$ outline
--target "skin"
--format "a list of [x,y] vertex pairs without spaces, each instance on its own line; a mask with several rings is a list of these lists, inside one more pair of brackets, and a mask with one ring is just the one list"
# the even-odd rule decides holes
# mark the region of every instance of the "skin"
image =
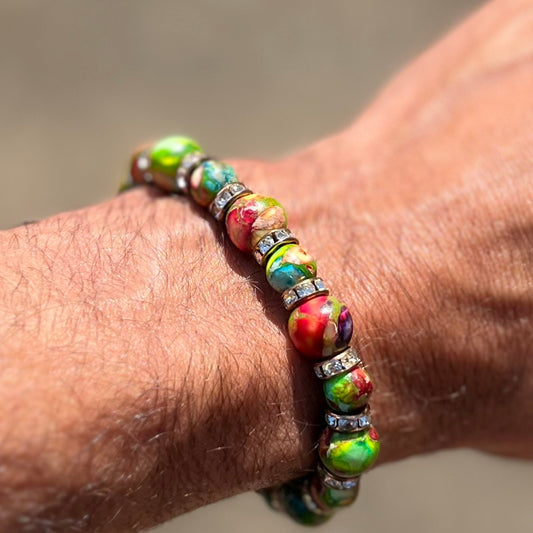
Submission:
[[[255,261],[231,247],[219,226],[190,202],[165,197],[149,189],[138,189],[101,204],[0,233],[0,273],[0,529],[6,531],[130,531],[144,528],[223,497],[290,479],[313,467],[316,457],[313,448],[322,427],[322,395],[308,363],[292,349],[285,332],[286,315]],[[290,227],[318,261],[320,272],[351,310],[359,348],[374,379],[373,419],[382,439],[381,463],[432,450],[462,446],[526,459],[533,457],[533,326],[533,3],[516,0],[490,3],[397,77],[358,120],[345,131],[280,162],[233,161],[238,174],[253,190],[276,197],[288,211]]]

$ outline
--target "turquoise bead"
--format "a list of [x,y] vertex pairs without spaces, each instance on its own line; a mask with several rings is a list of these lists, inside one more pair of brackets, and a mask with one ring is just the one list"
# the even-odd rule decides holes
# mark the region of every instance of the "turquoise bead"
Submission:
[[317,270],[316,262],[313,257],[304,250],[301,246],[294,244],[287,244],[274,251],[269,258],[266,264],[266,275],[268,283],[279,293],[291,288],[299,282],[316,276]]
[[271,507],[278,510],[282,509],[298,523],[311,526],[323,524],[332,516],[332,509],[322,509],[318,504],[310,505],[306,499],[305,495],[310,496],[309,477],[304,477],[273,488],[267,489],[261,492]]
[[217,193],[226,185],[237,181],[235,170],[229,165],[214,161],[206,161],[193,172],[190,181],[189,188],[192,198],[200,205],[206,207],[213,201]]
[[283,503],[287,513],[296,521],[304,525],[319,525],[325,523],[333,515],[329,514],[320,514],[308,508],[299,489],[291,486],[285,486],[282,495]]

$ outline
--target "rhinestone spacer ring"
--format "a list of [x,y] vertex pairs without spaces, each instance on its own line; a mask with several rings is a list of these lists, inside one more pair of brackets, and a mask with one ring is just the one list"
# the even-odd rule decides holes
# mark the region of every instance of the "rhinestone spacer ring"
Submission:
[[239,182],[235,182],[227,185],[219,191],[213,201],[209,206],[209,211],[217,221],[221,221],[223,219],[225,214],[231,203],[241,197],[252,192],[252,191],[243,184]]
[[305,301],[313,297],[321,295],[329,295],[329,288],[327,287],[322,279],[317,277],[318,278],[307,279],[298,283],[292,288],[287,290],[282,293],[282,301],[286,310],[290,311]]
[[349,371],[362,364],[362,362],[354,348],[350,347],[349,348],[328,360],[315,364],[314,369],[315,373],[318,378],[324,380]]
[[271,231],[259,240],[254,250],[254,256],[259,265],[264,266],[270,254],[282,244],[299,244],[299,241],[289,229],[277,229]]
[[346,478],[342,479],[335,476],[328,471],[321,464],[317,464],[317,470],[322,484],[328,487],[338,490],[348,490],[353,489],[357,487],[360,481],[360,476],[355,477],[351,478]]
[[328,410],[325,414],[325,420],[327,424],[331,429],[344,433],[352,433],[365,430],[369,428],[371,424],[371,418],[370,411],[367,407],[362,413],[355,415],[347,415],[335,413]]
[[204,162],[212,158],[202,152],[196,151],[195,152],[191,152],[185,155],[178,168],[176,174],[176,193],[182,195],[188,195],[189,181],[193,171]]

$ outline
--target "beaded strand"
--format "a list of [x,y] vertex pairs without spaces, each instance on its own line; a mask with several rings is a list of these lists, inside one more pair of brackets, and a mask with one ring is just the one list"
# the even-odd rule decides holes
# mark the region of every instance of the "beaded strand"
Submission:
[[316,472],[285,484],[260,491],[272,508],[285,512],[301,524],[316,525],[328,521],[335,509],[351,504],[358,495],[360,475],[374,464],[380,449],[379,437],[372,425],[368,402],[374,386],[355,350],[349,346],[353,331],[352,317],[347,307],[331,295],[325,282],[317,276],[316,260],[300,245],[298,240],[289,229],[285,210],[275,199],[254,193],[239,181],[233,167],[206,156],[195,141],[185,137],[173,136],[141,148],[133,154],[127,179],[120,190],[126,190],[136,185],[151,184],[169,193],[190,195],[197,204],[208,209],[217,221],[224,221],[229,238],[239,250],[253,255],[258,263],[265,268],[266,278],[271,287],[281,295],[282,303],[289,312],[288,333],[296,349],[305,357],[313,361],[315,374],[322,382],[327,409],[325,415],[326,426],[320,438],[318,448],[319,461]]

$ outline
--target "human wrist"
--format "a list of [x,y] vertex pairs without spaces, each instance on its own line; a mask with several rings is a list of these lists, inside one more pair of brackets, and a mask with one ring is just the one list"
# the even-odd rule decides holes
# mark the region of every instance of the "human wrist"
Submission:
[[[431,169],[419,164],[399,170],[395,161],[372,161],[381,148],[392,142],[389,131],[372,146],[353,128],[284,162],[277,168],[281,182],[294,182],[305,222],[297,231],[314,239],[317,254],[333,287],[352,285],[344,299],[352,310],[370,373],[377,384],[372,409],[382,437],[381,462],[448,447],[464,446],[523,457],[531,456],[531,426],[523,421],[530,419],[531,366],[527,358],[527,305],[530,282],[529,191],[527,181],[527,153],[519,143],[510,143],[507,159],[486,150],[484,171],[478,169],[479,153],[475,152],[450,165],[445,161]],[[400,156],[408,160],[418,145],[409,139],[410,129],[403,130],[412,147]],[[317,218],[314,206],[318,195],[324,216]],[[334,252],[330,241],[343,242]],[[364,315],[357,325],[359,311]],[[420,147],[422,154],[431,148]]]

